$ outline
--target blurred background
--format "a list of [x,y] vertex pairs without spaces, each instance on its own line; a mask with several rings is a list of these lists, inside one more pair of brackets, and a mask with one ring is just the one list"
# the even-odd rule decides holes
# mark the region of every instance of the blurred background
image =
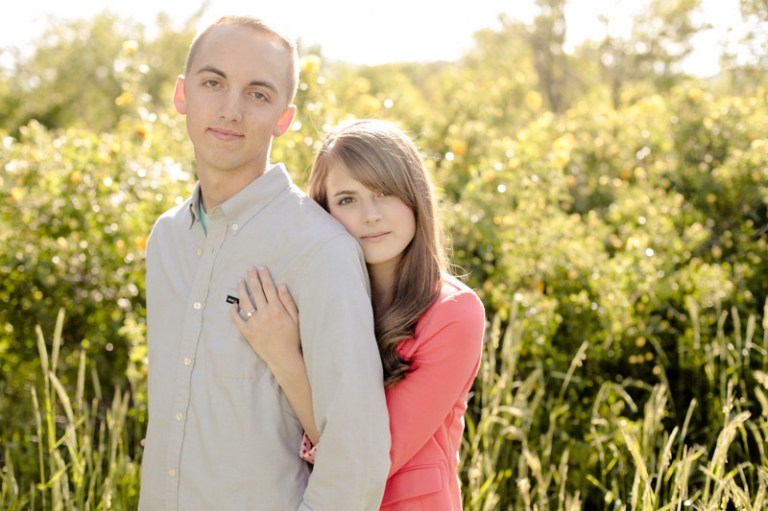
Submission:
[[[106,9],[122,18],[129,18],[143,24],[150,37],[158,33],[156,19],[163,12],[178,29],[197,12],[201,13],[195,25],[198,30],[223,15],[235,13],[259,15],[295,39],[300,39],[307,45],[320,45],[326,58],[357,64],[375,65],[390,62],[421,61],[455,61],[471,46],[473,33],[483,28],[498,28],[500,14],[529,24],[539,12],[535,0],[479,0],[468,7],[465,1],[445,0],[439,8],[427,2],[391,1],[385,6],[371,1],[329,0],[321,3],[304,0],[286,0],[279,3],[237,0],[213,0],[185,3],[142,0],[116,4],[102,0],[86,0],[69,6],[53,0],[31,0],[21,9],[8,6],[1,8],[7,12],[0,20],[0,47],[12,47],[27,54],[33,52],[38,38],[51,26],[64,20],[90,17]],[[739,0],[703,0],[691,13],[691,18],[702,25],[693,36],[692,51],[682,60],[683,71],[700,76],[718,74],[722,50],[732,51],[746,32],[745,20],[741,17]],[[649,7],[649,0],[571,0],[563,6],[563,15],[568,27],[564,35],[564,50],[569,54],[587,39],[600,40],[608,34],[626,36],[631,33],[634,17]]]
[[453,264],[484,300],[489,319],[482,367],[470,399],[460,472],[466,509],[765,509],[768,492],[768,159],[768,2],[764,0],[554,0],[453,2],[220,2],[183,5],[141,1],[117,5],[36,1],[0,6],[0,505],[4,509],[134,509],[137,503],[141,446],[146,424],[146,359],[144,293],[144,247],[155,218],[191,193],[196,172],[182,117],[172,107],[171,94],[194,33],[225,13],[262,16],[299,41],[302,70],[294,126],[273,144],[272,161],[282,161],[302,187],[325,131],[346,118],[372,117],[393,120],[414,137],[439,188],[445,231],[451,236]]

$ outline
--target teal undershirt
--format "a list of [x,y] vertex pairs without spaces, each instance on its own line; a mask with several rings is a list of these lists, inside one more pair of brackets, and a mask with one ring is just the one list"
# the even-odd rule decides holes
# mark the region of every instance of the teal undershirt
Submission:
[[209,222],[209,217],[205,211],[202,204],[202,200],[200,200],[199,203],[199,212],[198,210],[199,215],[199,219],[202,226],[206,235],[207,235],[207,229]]

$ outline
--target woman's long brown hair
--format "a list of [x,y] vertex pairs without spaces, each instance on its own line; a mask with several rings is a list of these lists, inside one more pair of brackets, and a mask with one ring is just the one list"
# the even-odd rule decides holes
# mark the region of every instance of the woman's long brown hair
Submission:
[[416,324],[440,293],[443,272],[447,271],[447,261],[443,244],[442,232],[437,223],[435,198],[432,183],[422,158],[410,137],[390,122],[378,120],[359,120],[343,123],[327,136],[315,160],[309,181],[309,195],[327,210],[326,179],[331,168],[341,165],[357,180],[369,189],[388,192],[410,207],[415,215],[416,229],[414,238],[404,251],[398,267],[393,304],[375,319],[375,332],[382,361],[385,387],[390,387],[405,377],[410,368],[410,362],[399,355],[397,349],[401,342],[413,337]]

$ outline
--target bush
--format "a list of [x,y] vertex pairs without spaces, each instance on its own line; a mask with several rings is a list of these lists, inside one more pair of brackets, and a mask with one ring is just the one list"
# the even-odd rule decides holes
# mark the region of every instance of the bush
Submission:
[[[542,111],[542,99],[522,70],[504,78],[495,67],[509,60],[480,47],[454,66],[393,65],[367,68],[332,65],[306,54],[297,102],[300,114],[289,132],[274,143],[272,159],[285,162],[298,184],[305,184],[313,155],[327,129],[346,118],[368,116],[394,120],[414,135],[440,188],[446,228],[452,238],[454,263],[483,298],[491,321],[484,361],[470,408],[462,474],[468,509],[516,509],[535,505],[542,509],[659,508],[662,502],[759,504],[765,483],[767,336],[760,340],[758,324],[765,334],[768,262],[768,141],[763,137],[768,95],[759,85],[749,97],[710,91],[706,83],[691,80],[661,95],[626,88],[618,105],[597,90],[561,114]],[[118,99],[124,115],[112,132],[99,134],[80,128],[51,131],[34,121],[0,143],[0,356],[0,433],[4,455],[3,497],[10,506],[43,498],[58,472],[68,477],[57,492],[85,496],[71,430],[89,439],[106,408],[125,410],[124,452],[125,506],[131,507],[137,456],[133,444],[145,425],[144,244],[155,218],[190,194],[195,179],[192,152],[179,115],[153,106],[141,89],[134,49],[123,58],[125,88]],[[68,319],[56,345],[58,368],[45,368],[35,327],[54,332],[60,306]],[[21,439],[41,436],[33,425],[41,408],[57,426],[47,432],[46,461]],[[98,403],[68,414],[62,393]],[[100,376],[91,387],[81,385],[82,359]],[[29,401],[32,388],[59,405]],[[64,389],[49,392],[54,380]]]

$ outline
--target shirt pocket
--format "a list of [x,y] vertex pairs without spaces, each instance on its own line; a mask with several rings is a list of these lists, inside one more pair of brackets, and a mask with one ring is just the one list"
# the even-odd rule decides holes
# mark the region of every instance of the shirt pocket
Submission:
[[222,378],[228,378],[247,379],[255,381],[262,377],[267,368],[266,364],[256,353],[231,320],[230,310],[233,306],[227,297],[238,297],[237,288],[227,288],[222,297],[218,297],[207,312],[211,315],[204,320],[208,322],[205,329],[206,335],[204,342],[205,354],[208,366],[212,375]]
[[444,467],[438,464],[411,467],[400,471],[388,479],[381,509],[385,510],[397,503],[396,510],[411,510],[432,509],[451,510],[451,505],[447,477]]

